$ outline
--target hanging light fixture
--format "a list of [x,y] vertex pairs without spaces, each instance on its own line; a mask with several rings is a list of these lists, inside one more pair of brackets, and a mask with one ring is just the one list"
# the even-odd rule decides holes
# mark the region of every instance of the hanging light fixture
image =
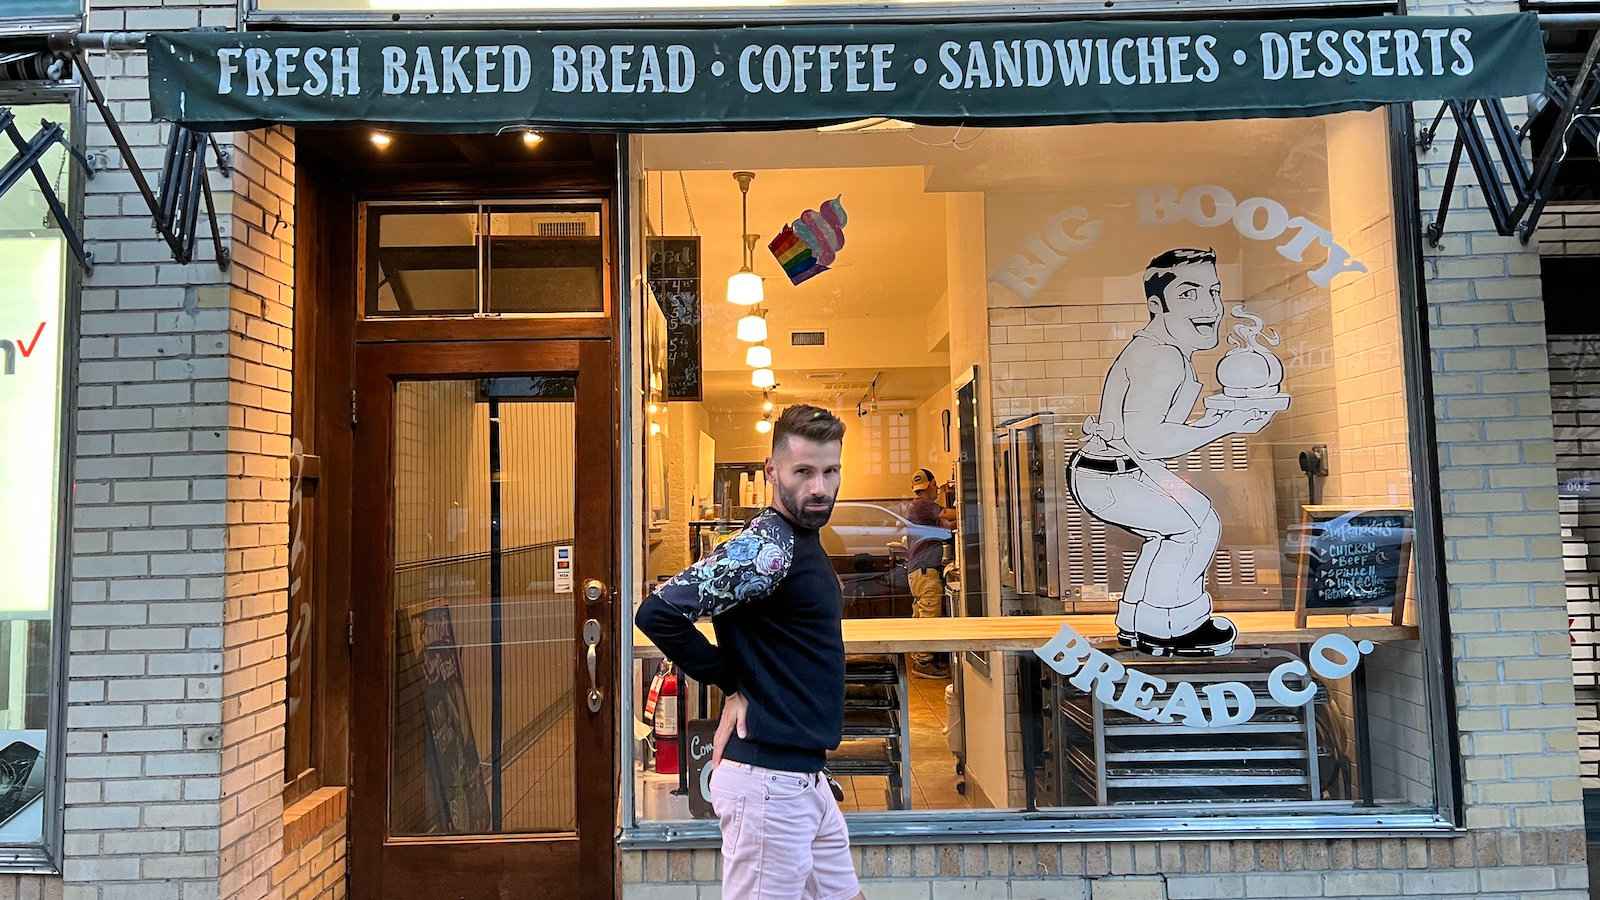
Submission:
[[764,344],[756,344],[746,349],[745,363],[752,368],[764,368],[771,367],[773,357],[770,349]]
[[764,315],[758,311],[747,315],[739,319],[736,324],[736,336],[738,340],[748,343],[762,343],[767,339],[768,333]]
[[753,272],[753,251],[759,235],[749,233],[748,220],[748,190],[755,176],[753,172],[742,171],[733,173],[734,179],[738,182],[741,193],[741,213],[742,229],[741,268],[729,277],[727,285],[727,301],[737,305],[751,306],[764,301],[764,289],[762,279]]
[[751,381],[752,385],[758,389],[767,390],[772,388],[776,385],[775,374],[771,368],[759,368],[752,371]]
[[765,434],[772,432],[773,424],[768,418],[762,418],[755,423],[755,429],[758,433]]
[[762,406],[762,410],[764,414],[769,414],[773,412],[775,407],[769,395],[764,394],[764,398]]

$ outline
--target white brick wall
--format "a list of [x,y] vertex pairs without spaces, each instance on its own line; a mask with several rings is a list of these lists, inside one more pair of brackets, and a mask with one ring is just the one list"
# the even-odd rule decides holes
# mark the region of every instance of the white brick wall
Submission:
[[[222,707],[225,481],[227,275],[207,261],[179,267],[152,230],[147,210],[96,112],[90,112],[89,149],[114,166],[87,183],[85,234],[96,256],[96,270],[84,283],[75,425],[78,429],[68,638],[65,896],[77,900],[129,897],[204,900],[217,896]],[[143,55],[132,54],[91,60],[146,172],[159,169],[167,130],[150,124]],[[94,10],[95,27],[133,27],[120,11]],[[196,8],[169,10],[190,27],[201,22]],[[213,188],[226,191],[227,180],[214,176]]]
[[[299,887],[281,853],[282,683],[290,285],[292,147],[284,136],[256,133],[235,138],[238,178],[213,178],[238,261],[227,274],[210,264],[205,240],[195,265],[173,265],[121,164],[88,182],[85,231],[100,264],[82,296],[69,641],[65,877],[0,879],[0,899],[141,900],[271,897]],[[1493,234],[1466,167],[1444,248],[1428,252],[1427,271],[1452,624],[1471,837],[1453,842],[1337,841],[994,848],[929,846],[857,851],[873,897],[1164,897],[1517,894],[1547,898],[1584,897],[1577,770],[1557,537],[1548,381],[1535,252]],[[94,56],[93,63],[147,173],[160,168],[166,128],[150,123],[142,55]],[[628,897],[715,897],[714,866],[683,856],[627,853]],[[89,28],[103,30],[233,25],[233,3],[92,8]],[[1450,136],[1447,128],[1422,165],[1423,208],[1435,207]],[[1515,8],[1505,3],[1414,5],[1413,12],[1481,13]],[[109,151],[110,137],[91,112],[90,151]],[[319,845],[308,866],[335,866],[337,847]]]

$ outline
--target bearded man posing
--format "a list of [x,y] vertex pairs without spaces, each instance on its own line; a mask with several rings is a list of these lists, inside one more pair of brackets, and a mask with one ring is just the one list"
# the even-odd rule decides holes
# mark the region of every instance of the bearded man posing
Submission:
[[[722,896],[734,900],[851,900],[862,896],[850,856],[846,825],[823,769],[827,752],[840,744],[844,698],[844,656],[841,588],[818,534],[829,519],[840,487],[843,422],[824,409],[801,405],[787,407],[775,425],[765,475],[773,490],[773,503],[715,551],[661,585],[639,608],[635,622],[688,677],[720,687],[726,698],[714,743],[711,799],[722,829]],[[693,624],[710,615],[717,640],[714,646]]]

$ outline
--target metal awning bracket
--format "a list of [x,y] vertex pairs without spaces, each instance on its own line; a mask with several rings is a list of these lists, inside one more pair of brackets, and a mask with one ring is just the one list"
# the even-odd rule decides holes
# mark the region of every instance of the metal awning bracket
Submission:
[[[1532,238],[1568,152],[1568,142],[1574,130],[1582,138],[1600,145],[1600,75],[1595,71],[1600,51],[1600,32],[1596,33],[1570,91],[1564,79],[1554,75],[1548,77],[1542,100],[1558,109],[1551,137],[1531,166],[1519,151],[1536,114],[1532,112],[1521,127],[1514,127],[1501,99],[1447,100],[1416,141],[1423,152],[1431,148],[1444,115],[1449,112],[1458,127],[1437,213],[1425,228],[1429,246],[1440,246],[1463,152],[1472,164],[1497,234],[1518,237],[1524,245]],[[1490,132],[1487,140],[1479,124],[1479,108]],[[1499,155],[1499,166],[1492,158]]]
[[207,172],[206,155],[208,146],[214,150],[219,170],[231,174],[228,158],[214,136],[175,124],[170,127],[158,194],[151,187],[81,50],[75,47],[68,52],[105,124],[122,159],[152,214],[153,226],[165,241],[177,262],[186,264],[192,261],[197,235],[195,230],[200,202],[205,204],[217,266],[226,270],[230,256],[223,242]]

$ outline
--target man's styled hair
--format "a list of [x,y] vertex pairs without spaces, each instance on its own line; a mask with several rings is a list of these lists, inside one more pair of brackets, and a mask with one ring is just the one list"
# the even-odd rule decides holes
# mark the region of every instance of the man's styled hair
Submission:
[[823,443],[842,441],[846,425],[828,410],[805,404],[798,404],[786,407],[775,423],[772,434],[772,446],[774,453],[786,438],[792,435],[812,442]]
[[1215,266],[1218,258],[1214,249],[1175,248],[1167,251],[1152,259],[1146,269],[1144,276],[1144,288],[1147,299],[1156,299],[1161,302],[1163,312],[1168,311],[1164,291],[1176,277],[1175,269],[1179,266],[1194,263],[1209,263]]

